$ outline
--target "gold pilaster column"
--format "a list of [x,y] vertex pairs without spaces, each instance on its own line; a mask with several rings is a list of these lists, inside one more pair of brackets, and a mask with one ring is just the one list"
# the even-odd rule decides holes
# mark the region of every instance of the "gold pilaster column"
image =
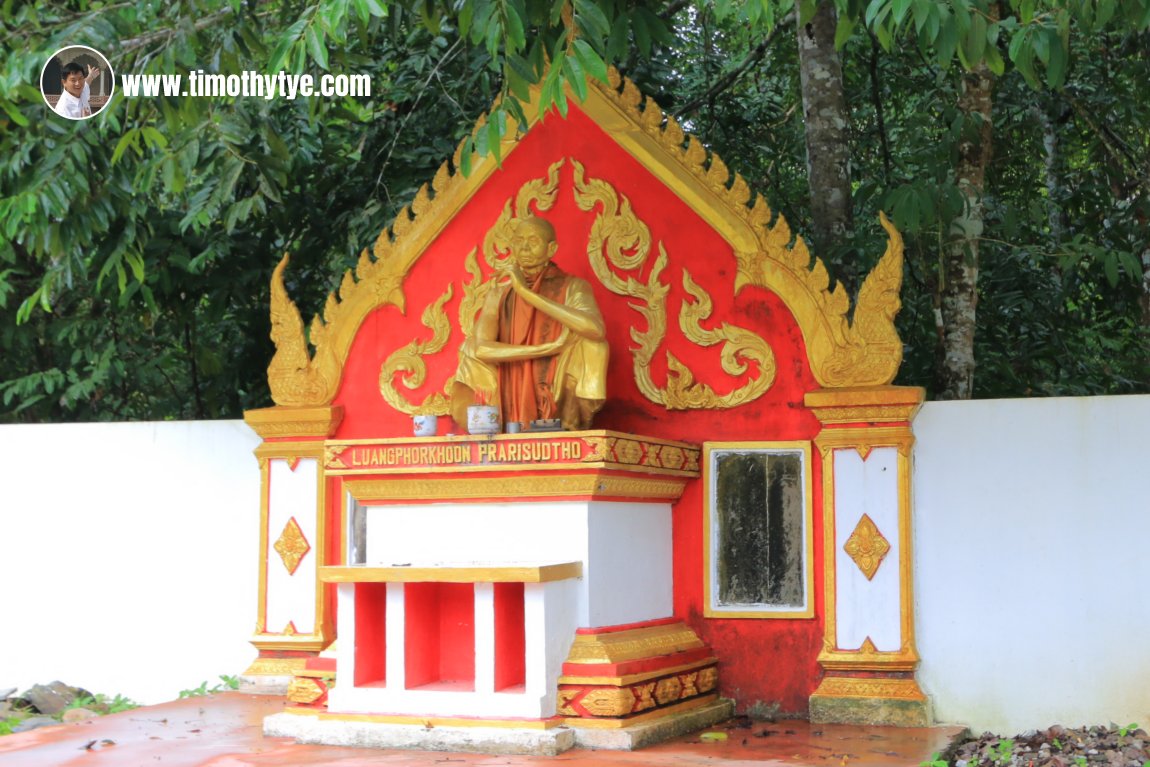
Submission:
[[[912,726],[927,726],[930,722],[929,704],[914,676],[920,659],[915,646],[913,586],[911,469],[913,438],[911,423],[925,396],[919,387],[876,387],[815,390],[804,398],[823,426],[814,442],[822,455],[825,613],[823,648],[818,659],[825,675],[810,699],[811,721]],[[836,492],[849,491],[851,497],[836,497]],[[869,470],[867,460],[878,454]]]
[[[329,535],[339,534],[328,525],[328,503],[323,463],[325,439],[333,435],[344,415],[341,406],[299,407],[277,406],[244,412],[244,421],[264,440],[254,452],[260,466],[261,478],[257,611],[254,636],[251,641],[260,654],[245,673],[257,686],[274,691],[286,690],[290,677],[336,638],[332,604],[319,577],[319,567],[340,563],[328,561]],[[273,509],[273,467],[292,473],[300,472],[301,485],[314,488],[314,501],[295,498],[291,510]]]

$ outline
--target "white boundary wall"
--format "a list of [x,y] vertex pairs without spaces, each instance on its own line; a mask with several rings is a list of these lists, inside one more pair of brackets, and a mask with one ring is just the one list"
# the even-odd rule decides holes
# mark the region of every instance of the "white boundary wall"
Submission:
[[[927,403],[916,419],[914,549],[918,648],[924,660],[918,676],[939,720],[1010,734],[1054,724],[1150,724],[1150,396]],[[260,472],[251,453],[260,440],[240,421],[0,426],[0,688],[60,680],[92,690],[156,703],[221,674],[240,674],[256,655],[248,640],[255,626]]]
[[1150,724],[1150,396],[926,403],[912,425],[917,438],[914,475],[914,550],[920,685],[933,700],[935,719],[1008,735],[1056,724]]
[[259,507],[259,469],[252,452],[260,439],[241,421],[0,426],[0,677],[0,688],[29,686],[56,680],[108,695],[122,694],[146,704],[175,698],[181,690],[220,683],[219,674],[240,675],[257,655],[248,641],[255,629]]

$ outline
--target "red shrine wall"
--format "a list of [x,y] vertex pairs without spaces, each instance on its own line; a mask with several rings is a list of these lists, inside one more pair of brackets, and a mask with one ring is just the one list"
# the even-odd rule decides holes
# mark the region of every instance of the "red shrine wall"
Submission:
[[[466,203],[411,268],[404,283],[406,313],[391,305],[369,313],[352,344],[335,404],[343,407],[344,417],[333,439],[342,440],[410,436],[411,418],[385,404],[379,390],[380,368],[390,353],[414,340],[430,339],[433,332],[421,323],[421,313],[454,284],[454,294],[444,307],[453,329],[443,351],[425,358],[428,372],[423,386],[413,391],[395,387],[414,404],[441,389],[455,370],[462,334],[457,319],[464,286],[472,279],[463,264],[525,183],[546,177],[548,166],[564,158],[556,203],[544,216],[555,226],[559,247],[554,263],[591,283],[606,322],[611,354],[608,375],[608,401],[595,420],[595,427],[701,444],[706,441],[811,441],[819,430],[818,421],[803,405],[803,394],[818,387],[810,371],[800,330],[789,310],[775,294],[753,286],[735,296],[736,261],[731,247],[716,231],[574,105],[566,121],[553,115],[526,135],[489,180]],[[753,365],[748,374],[735,379],[720,369],[720,345],[704,348],[685,338],[678,324],[685,268],[714,301],[714,312],[700,324],[711,329],[725,322],[763,336],[774,353],[777,365],[776,381],[761,398],[732,409],[670,411],[646,398],[637,387],[633,370],[631,329],[647,331],[646,319],[628,305],[636,299],[616,295],[600,284],[589,264],[585,249],[598,210],[582,211],[575,201],[572,157],[585,166],[587,178],[605,180],[630,201],[637,217],[651,229],[651,256],[629,276],[646,281],[661,242],[670,260],[659,280],[670,287],[666,302],[667,335],[652,361],[650,375],[658,387],[667,380],[667,350],[722,396],[760,373]],[[805,711],[820,672],[815,660],[821,644],[824,601],[821,577],[815,577],[815,618],[806,619],[709,619],[703,617],[703,479],[692,481],[674,511],[674,610],[714,648],[720,660],[722,694],[736,698],[742,709],[759,701],[778,704],[786,712]],[[815,573],[822,573],[822,479],[817,450],[813,459]],[[338,494],[329,494],[329,510],[338,519]],[[479,261],[485,280],[490,273],[480,252]]]

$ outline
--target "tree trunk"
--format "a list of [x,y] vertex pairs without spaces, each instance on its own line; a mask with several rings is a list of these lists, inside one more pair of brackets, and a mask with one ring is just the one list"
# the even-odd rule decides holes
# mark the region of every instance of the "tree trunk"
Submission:
[[[845,97],[841,61],[834,44],[837,15],[832,0],[823,0],[818,4],[814,17],[797,31],[802,95],[805,124],[809,193],[813,223],[812,237],[815,254],[825,259],[834,259],[835,251],[846,243],[852,228],[849,145],[847,136],[849,117]],[[842,271],[848,289],[855,289],[856,264],[849,258]]]
[[1058,202],[1060,195],[1059,165],[1060,161],[1060,145],[1053,111],[1056,107],[1051,102],[1046,105],[1033,107],[1032,111],[1042,129],[1044,156],[1044,181],[1047,192],[1046,204],[1051,243],[1059,245],[1065,237],[1066,226],[1065,213],[1062,205]]
[[984,222],[984,192],[986,171],[991,157],[993,74],[985,64],[981,64],[964,74],[958,104],[965,126],[959,143],[956,180],[964,201],[964,211],[951,222],[948,242],[943,246],[940,306],[945,329],[942,340],[939,399],[969,399],[972,395],[976,363],[974,352],[980,241]]

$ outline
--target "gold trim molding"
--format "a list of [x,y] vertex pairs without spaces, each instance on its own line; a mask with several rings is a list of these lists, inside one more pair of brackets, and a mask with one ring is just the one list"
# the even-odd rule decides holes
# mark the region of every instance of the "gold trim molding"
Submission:
[[597,719],[585,717],[569,717],[564,720],[565,725],[575,728],[602,729],[618,729],[669,717],[712,704],[718,700],[718,693],[712,693],[688,699],[672,705],[623,718],[605,718]]
[[292,635],[261,633],[254,636],[250,641],[258,650],[270,652],[305,652],[317,654],[331,642],[317,634]]
[[687,478],[656,478],[616,476],[593,473],[571,475],[549,472],[523,476],[448,478],[406,478],[371,480],[348,480],[344,486],[357,501],[387,500],[416,501],[491,498],[581,497],[596,498],[628,498],[662,501],[678,501],[687,483]]
[[418,582],[481,583],[511,582],[526,583],[541,583],[582,577],[582,562],[572,562],[538,565],[484,566],[480,565],[468,566],[329,566],[320,568],[320,579],[327,583],[340,583],[393,582],[397,583]]
[[925,398],[925,390],[920,387],[905,387],[887,386],[870,388],[851,388],[836,390],[821,389],[808,392],[804,398],[804,404],[809,407],[823,425],[863,425],[875,423],[909,423],[920,408]]
[[851,677],[826,676],[811,697],[866,698],[877,698],[897,700],[925,701],[926,697],[915,680],[911,678],[900,679],[896,678]]
[[292,676],[303,670],[306,664],[306,658],[258,658],[244,671],[243,676]]
[[664,656],[705,647],[704,643],[692,629],[683,622],[616,631],[590,634],[576,634],[565,663],[576,664],[616,664],[648,658]]
[[279,406],[245,411],[244,422],[263,439],[296,437],[313,439],[331,437],[343,419],[343,408],[339,406],[331,407],[294,407]]

